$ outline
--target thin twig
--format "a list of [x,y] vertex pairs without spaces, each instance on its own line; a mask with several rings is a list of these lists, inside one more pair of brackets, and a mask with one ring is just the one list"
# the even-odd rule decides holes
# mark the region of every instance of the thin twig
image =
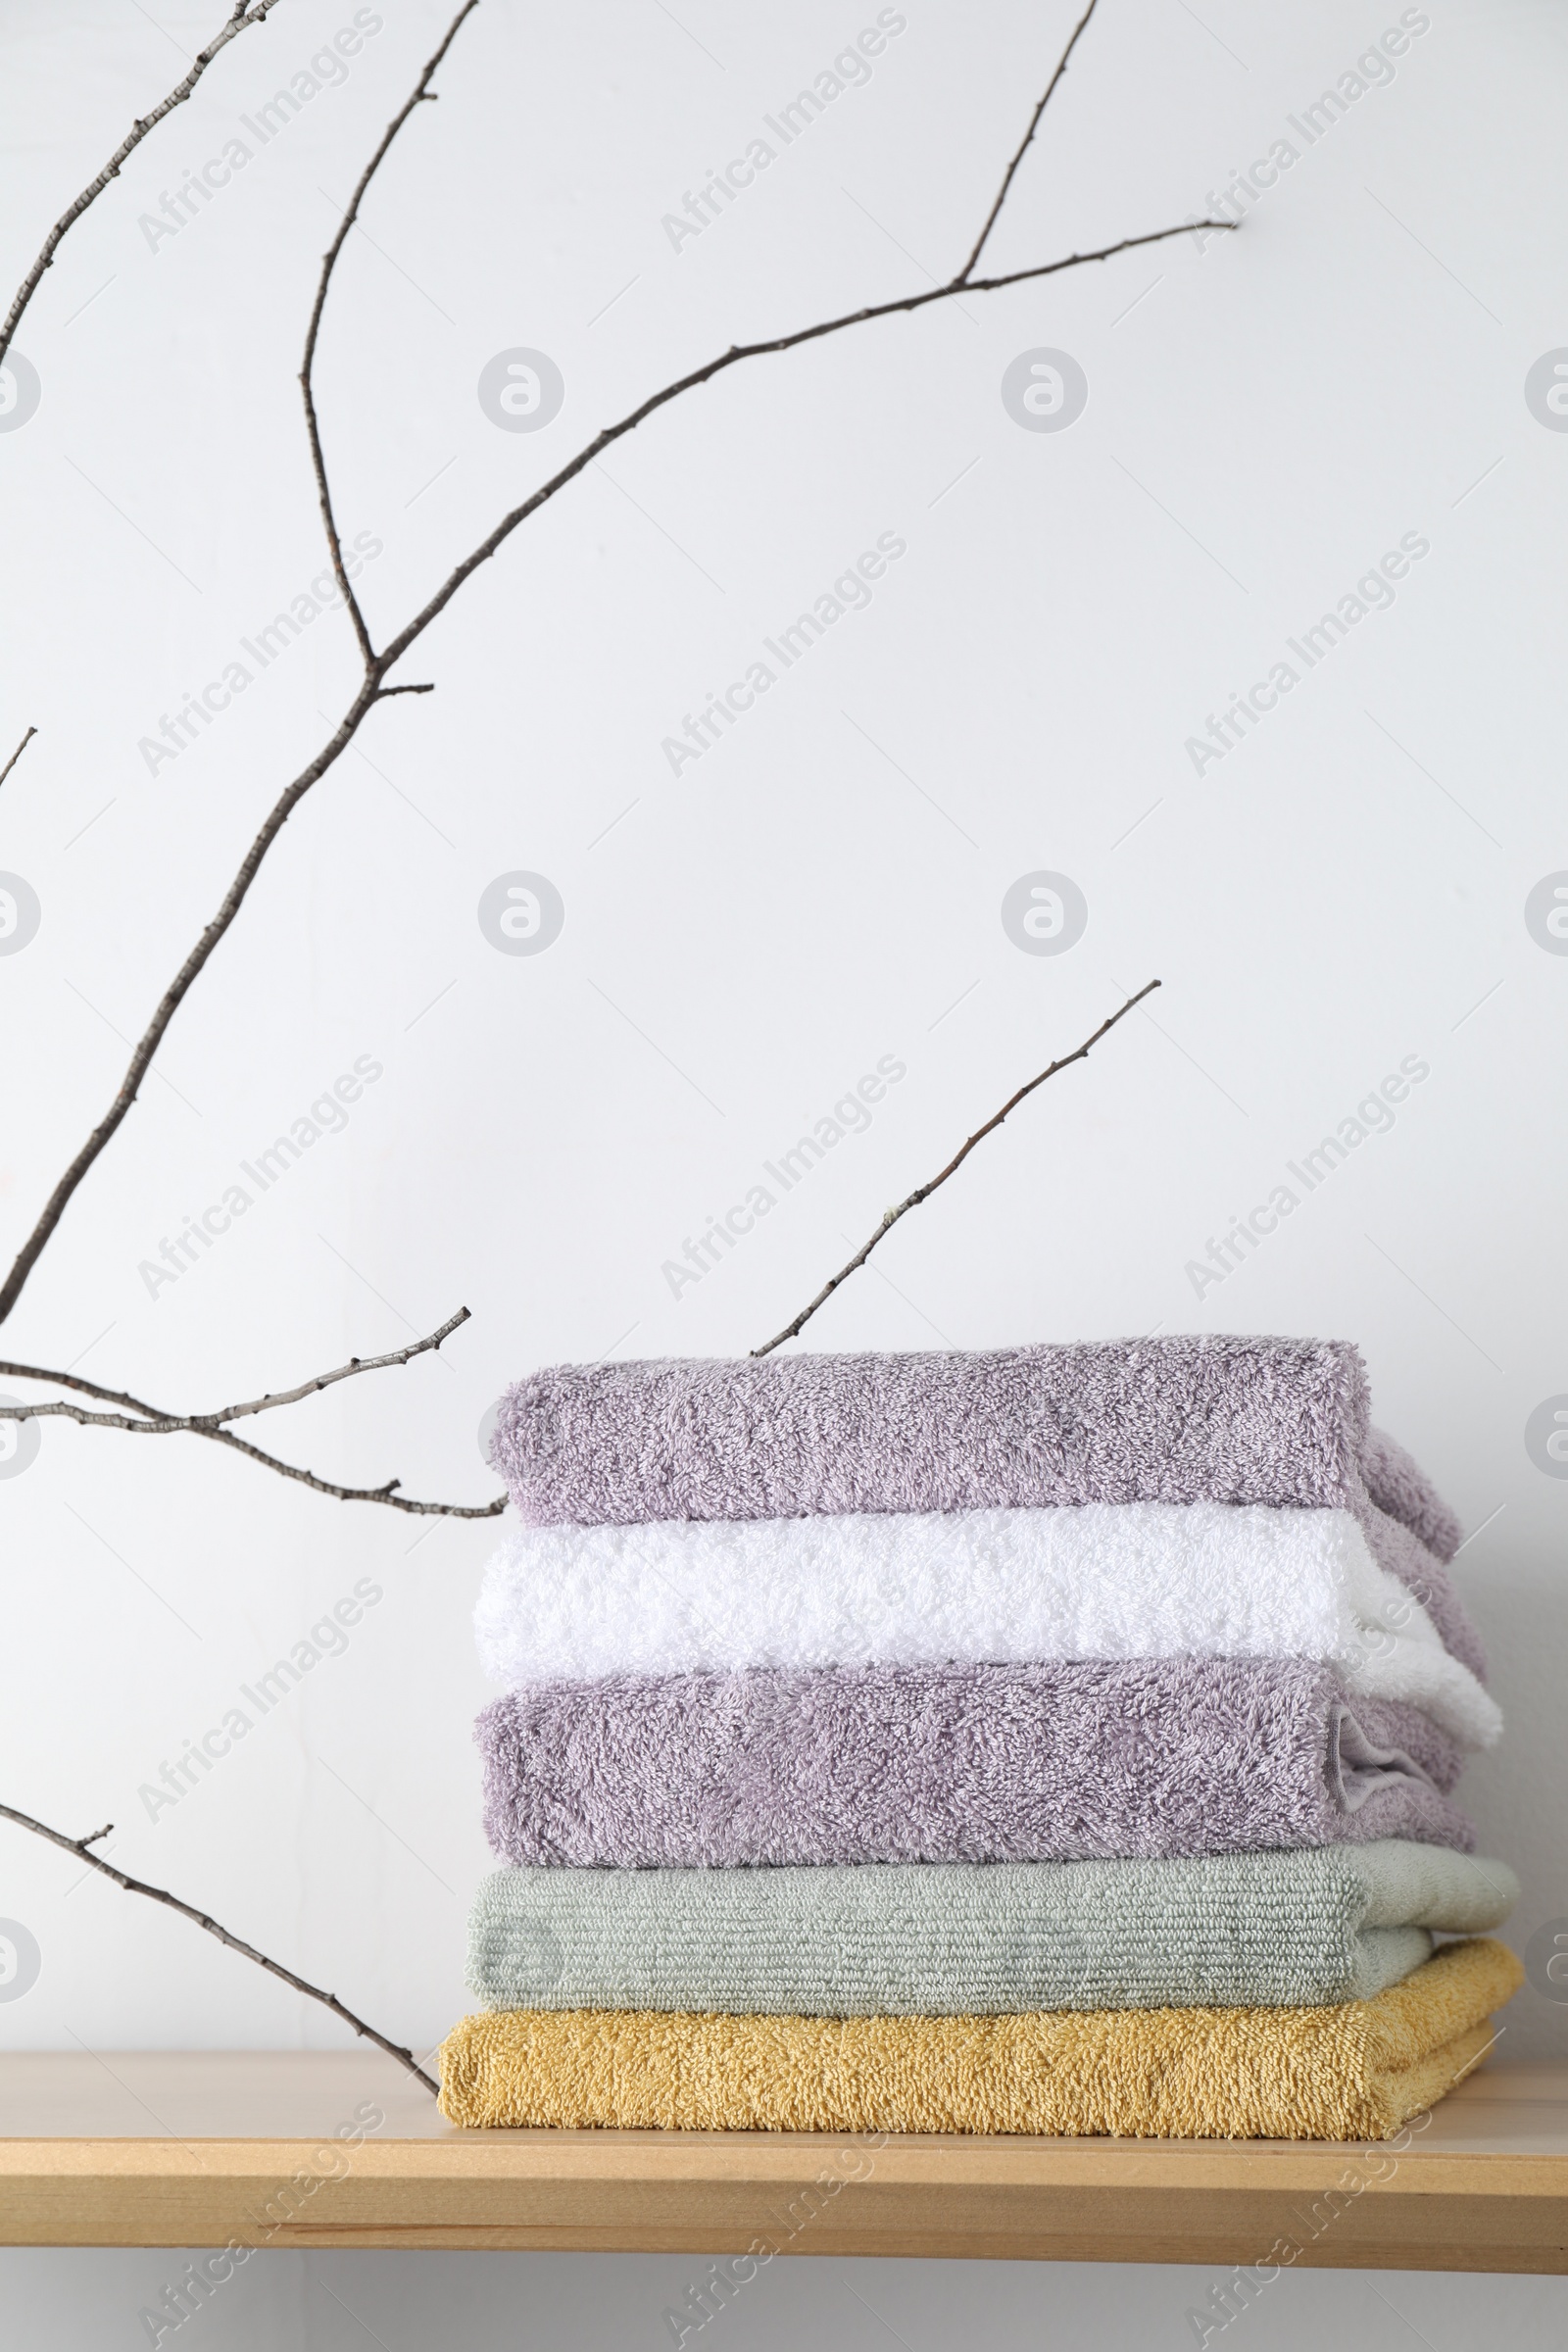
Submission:
[[0,786],[2,786],[29,743],[38,732],[35,726],[29,724],[24,735],[11,757],[0,770]]
[[398,1350],[369,1359],[351,1359],[346,1365],[315,1377],[287,1392],[265,1394],[262,1397],[241,1402],[208,1416],[197,1416],[197,1422],[210,1421],[217,1426],[299,1401],[308,1396],[362,1373],[402,1366],[426,1351],[438,1350],[444,1340],[470,1318],[470,1312],[465,1305],[432,1334]]
[[[159,1432],[207,1430],[236,1419],[301,1400],[309,1395],[360,1374],[403,1365],[422,1353],[436,1348],[471,1315],[465,1306],[432,1334],[397,1351],[368,1359],[352,1358],[347,1365],[313,1378],[286,1392],[273,1393],[210,1413],[177,1416],[151,1405],[125,1392],[115,1392],[68,1373],[18,1363],[0,1362],[0,1375],[49,1381],[126,1408],[158,1426]],[[36,1417],[40,1414],[75,1409],[55,1404],[0,1408],[0,1419]],[[109,1425],[126,1427],[132,1424],[103,1418]]]
[[[287,787],[263,824],[220,908],[172,982],[135,1049],[117,1097],[56,1186],[0,1289],[0,1323],[8,1317],[74,1194],[127,1114],[144,1075],[180,1004],[236,915],[268,852],[302,797],[329,770],[356,734],[368,710],[389,693],[379,680],[426,630],[476,568],[492,557],[511,534],[611,446],[660,408],[744,360],[788,350],[871,320],[912,311],[965,292],[990,291],[1045,277],[1201,227],[1231,228],[1230,221],[1193,221],[1120,240],[1110,246],[987,279],[962,280],[838,317],[772,339],[731,349],[651,396],[615,424],[604,429],[552,478],[505,517],[487,539],[455,568],[427,603],[378,656],[329,742]],[[406,110],[383,138],[357,193],[357,203],[412,108]],[[465,0],[437,56],[442,55],[475,0]]]
[[[35,1366],[20,1362],[0,1361],[0,1377],[13,1377],[51,1382],[104,1401],[119,1405],[149,1422],[172,1422],[176,1417],[126,1392],[117,1392],[86,1380],[71,1372]],[[10,1406],[0,1407],[0,1419],[14,1417]],[[28,1408],[25,1417],[30,1417],[33,1408]]]
[[368,681],[362,686],[328,743],[285,789],[262,825],[220,906],[167,989],[134,1051],[114,1101],[55,1187],[29,1236],[20,1250],[0,1294],[0,1323],[9,1316],[31,1271],[74,1194],[127,1115],[151,1061],[178,1006],[239,910],[266,855],[297,804],[349,745],[374,700],[375,689]]
[[360,1374],[403,1365],[416,1356],[438,1348],[447,1336],[471,1316],[464,1307],[435,1333],[396,1351],[368,1359],[352,1358],[347,1365],[312,1378],[289,1391],[274,1393],[209,1413],[182,1415],[168,1412],[122,1392],[114,1392],[67,1373],[20,1363],[0,1362],[0,1375],[52,1381],[123,1407],[139,1417],[134,1421],[120,1415],[92,1415],[60,1400],[29,1404],[0,1403],[0,1419],[23,1420],[54,1415],[69,1417],[87,1424],[129,1429],[145,1428],[153,1434],[209,1434],[228,1422],[298,1401],[318,1391]]
[[335,1994],[320,1989],[227,1931],[211,1917],[176,1896],[123,1873],[88,1849],[109,1834],[113,1824],[76,1840],[9,1805],[0,1802],[0,1815],[79,1858],[123,1889],[167,1906],[207,1931],[228,1948],[246,1957],[301,1993],[322,2004],[356,2031],[401,2064],[433,2095],[439,2095],[439,2084],[419,2067],[410,2049],[397,2045],[350,2010]]
[[115,1392],[74,1375],[20,1362],[0,1362],[0,1376],[51,1382],[122,1408],[120,1412],[92,1412],[58,1397],[35,1403],[0,1402],[0,1421],[23,1421],[61,1416],[82,1426],[118,1429],[132,1434],[190,1434],[228,1446],[263,1465],[336,1499],[378,1502],[411,1514],[480,1518],[499,1515],[507,1506],[504,1494],[483,1505],[465,1506],[408,1498],[397,1492],[401,1482],[394,1479],[373,1490],[357,1490],[320,1479],[311,1471],[286,1462],[230,1434],[224,1424],[293,1403],[359,1374],[402,1366],[421,1353],[435,1349],[470,1316],[463,1307],[436,1332],[401,1349],[370,1359],[351,1359],[347,1365],[312,1378],[287,1392],[273,1393],[209,1413],[182,1415],[169,1413],[125,1392]]
[[956,287],[965,285],[977,264],[1010,189],[1012,181],[1034,137],[1042,117],[1066,70],[1074,48],[1095,11],[1097,0],[1089,0],[1089,4],[1069,39],[1053,75],[1037,105],[1023,139],[1009,165],[997,197],[974,247],[961,270],[953,282]]
[[164,118],[188,98],[217,55],[239,33],[265,22],[278,0],[237,0],[225,24],[206,48],[198,52],[188,74],[145,117],[137,119],[128,134],[99,173],[65,212],[49,233],[38,256],[19,289],[0,333],[0,365],[4,360],[21,319],[68,231],[120,172],[122,166]]
[[443,60],[465,19],[478,4],[478,0],[465,0],[433,56],[428,60],[411,96],[391,122],[357,185],[325,255],[310,318],[300,378],[312,460],[322,520],[336,581],[350,615],[367,672],[376,672],[377,661],[366,621],[345,569],[318,422],[313,380],[315,358],[325,301],[338,256],[357,220],[362,200],[382,160],[415,108],[427,98],[429,79]]
[[283,1461],[225,1430],[197,1430],[192,1433],[238,1450],[259,1464],[333,1499],[378,1503],[414,1515],[434,1515],[465,1519],[484,1519],[502,1514],[508,1500],[504,1494],[485,1504],[467,1506],[406,1497],[396,1491],[401,1483],[395,1479],[373,1490],[356,1490],[322,1479],[308,1470]]
[[766,1356],[800,1331],[845,1280],[866,1262],[867,1258],[895,1224],[950,1179],[979,1144],[997,1129],[1026,1097],[1062,1070],[1085,1058],[1096,1044],[1161,983],[1155,978],[1131,998],[1072,1053],[1056,1060],[1015,1092],[996,1114],[975,1131],[939,1174],[913,1192],[896,1207],[889,1208],[867,1242],[846,1265],[830,1279],[799,1315],[770,1341],[750,1352],[755,1359]]
[[471,573],[494,555],[514,530],[612,445],[662,407],[742,362],[797,348],[854,326],[914,311],[966,293],[987,292],[1041,279],[1203,227],[1226,228],[1237,224],[1206,220],[1187,222],[1126,238],[1107,246],[993,277],[953,282],[861,309],[766,340],[733,347],[652,395],[619,421],[608,427],[518,507],[511,511],[481,544],[460,564],[410,623],[388,643],[379,659],[383,668],[392,666],[435,619]]

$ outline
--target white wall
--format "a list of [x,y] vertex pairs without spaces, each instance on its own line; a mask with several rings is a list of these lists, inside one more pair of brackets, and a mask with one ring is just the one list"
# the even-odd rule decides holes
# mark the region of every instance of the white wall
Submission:
[[[1492,1649],[1508,1740],[1465,1785],[1485,1838],[1525,1880],[1518,1937],[1568,1912],[1568,1857],[1555,1787],[1567,1490],[1526,1454],[1527,1417],[1568,1385],[1560,1307],[1564,961],[1526,930],[1526,895],[1568,862],[1562,785],[1561,542],[1568,443],[1526,407],[1526,370],[1568,338],[1558,161],[1568,39],[1547,0],[1431,0],[1429,29],[1312,147],[1288,124],[1401,16],[1397,6],[1103,0],[989,254],[1003,270],[1182,220],[1282,136],[1300,152],[1234,237],[1176,243],[737,368],[622,442],[480,572],[401,671],[439,690],[387,705],[296,816],[5,1331],[8,1353],[205,1408],[474,1314],[441,1359],[346,1386],[257,1432],[326,1476],[481,1501],[476,1424],[506,1379],[553,1358],[741,1350],[761,1341],[1011,1089],[1155,973],[1154,1006],[1024,1110],[811,1326],[814,1345],[903,1348],[1192,1328],[1344,1334],[1365,1348],[1380,1418],[1424,1459],[1477,1534],[1457,1571]],[[37,414],[0,443],[9,561],[0,747],[41,730],[0,796],[0,862],[37,892],[41,928],[0,970],[7,1075],[0,1207],[7,1253],[116,1088],[126,1051],[282,783],[321,743],[354,685],[347,622],[323,615],[191,747],[151,774],[137,745],[323,568],[294,377],[318,257],[364,159],[440,33],[443,6],[392,0],[349,72],[264,148],[239,125],[354,16],[347,0],[287,0],[229,52],[68,241],[19,338],[43,386]],[[723,218],[674,251],[661,219],[844,47],[874,8],[621,4],[555,12],[492,2],[466,27],[346,251],[321,346],[320,406],[344,528],[381,541],[363,592],[383,639],[512,503],[648,390],[730,344],[921,287],[966,253],[1072,12],[909,0],[906,29]],[[468,1723],[482,1697],[467,1618],[491,1529],[332,1504],[201,1445],[51,1425],[26,1471],[3,1483],[4,1797],[80,1834],[113,1816],[123,1866],[175,1886],[410,2040],[430,2045],[461,2012],[464,1906],[485,1857]],[[0,2022],[12,2046],[335,2045],[332,2022],[185,1928],[10,1832],[0,1843],[0,1909],[37,1936],[42,1974]],[[222,11],[14,0],[7,14],[5,279]],[[721,744],[672,776],[661,741],[885,531],[908,552]],[[674,1298],[662,1264],[884,1054],[908,1075],[720,1267]],[[179,1803],[149,1820],[137,1789],[363,1578],[383,1592],[349,1642]],[[1237,1271],[1198,1295],[1187,1265],[1407,1055],[1431,1066],[1399,1110]],[[199,1263],[150,1297],[141,1263],[362,1055],[384,1075]],[[1198,772],[1185,744],[1407,533],[1431,551],[1239,747]],[[1037,868],[1068,873],[1088,899],[1087,934],[1059,958],[1020,954],[999,919],[1007,886]],[[522,345],[560,364],[565,405],[536,436],[497,431],[474,393],[484,364]],[[475,920],[485,885],[515,868],[552,878],[566,925],[543,956],[498,955]],[[1021,431],[999,396],[1007,364],[1042,345],[1073,354],[1091,393],[1068,431]],[[137,218],[238,133],[258,152],[205,213],[152,250]],[[1057,2289],[987,2270],[964,2288],[993,2341]],[[1527,1990],[1508,2013],[1509,2053],[1561,2056],[1568,2009]],[[84,2327],[107,2256],[47,2271]],[[1082,2310],[1145,2288],[1090,2275]],[[1461,2302],[1422,2286],[1436,2342]],[[626,2273],[577,2266],[588,2302]],[[660,2332],[654,2283],[626,2339]]]

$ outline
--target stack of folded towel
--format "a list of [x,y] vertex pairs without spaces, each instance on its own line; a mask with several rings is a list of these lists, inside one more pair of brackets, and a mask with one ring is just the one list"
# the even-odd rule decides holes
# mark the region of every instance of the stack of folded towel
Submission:
[[1363,2138],[1387,2136],[1476,2065],[1521,1971],[1493,1939],[1518,1889],[1505,1865],[1473,1859],[1474,1832],[1451,1796],[1464,1755],[1498,1737],[1480,1642],[1446,1571],[1460,1531],[1410,1457],[1370,1426],[1364,1366],[1351,1346],[1275,1339],[1181,1338],[991,1352],[557,1366],[517,1385],[503,1403],[493,1452],[522,1522],[489,1565],[476,1618],[482,1663],[508,1690],[479,1719],[490,1842],[507,1865],[481,1886],[471,1921],[469,1987],[485,2005],[442,2048],[443,2109],[462,2125]]

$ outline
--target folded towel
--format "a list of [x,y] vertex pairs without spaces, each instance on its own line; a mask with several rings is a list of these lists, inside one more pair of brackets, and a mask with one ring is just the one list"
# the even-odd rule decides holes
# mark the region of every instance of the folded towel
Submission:
[[1504,1945],[1486,1939],[1447,1945],[1401,1983],[1363,2002],[1294,2008],[1204,2007],[1025,2014],[993,2018],[858,2017],[849,2019],[582,2010],[491,2012],[463,2019],[440,2050],[442,2112],[458,2127],[1225,2137],[1384,2139],[1442,2095],[1485,2055],[1493,2037],[1487,2020],[1524,1981],[1521,1966]]
[[1347,1701],[1332,1670],[1293,1661],[1202,1659],[1077,1664],[847,1668],[607,1679],[532,1686],[497,1700],[478,1717],[488,1838],[506,1862],[623,1867],[1048,1860],[1170,1856],[1401,1838],[1472,1850],[1475,1832],[1447,1795],[1460,1772],[1460,1751],[1417,1710],[1373,1700]]
[[1374,1563],[1356,1521],[1348,1511],[1280,1506],[1148,1502],[914,1514],[891,1513],[526,1528],[512,1532],[488,1565],[475,1618],[481,1663],[504,1684],[612,1674],[875,1663],[1004,1662],[1192,1656],[1293,1656],[1338,1665],[1348,1692],[1416,1704],[1463,1746],[1493,1745],[1501,1715],[1475,1676],[1443,1646],[1422,1604]]
[[1426,1549],[1444,1562],[1451,1561],[1460,1545],[1462,1530],[1456,1515],[1441,1500],[1412,1457],[1390,1435],[1370,1427],[1361,1447],[1361,1468],[1373,1505],[1409,1529]]
[[1434,1931],[1468,1934],[1500,1926],[1519,1894],[1507,1866],[1430,1845],[1380,1842],[1184,1860],[751,1869],[508,1869],[481,1883],[470,1917],[467,1987],[487,2008],[609,2009],[811,2015],[990,2015],[1041,2010],[1323,2004],[1370,1998],[1431,1957]]
[[501,1403],[491,1453],[525,1523],[617,1523],[1150,1501],[1252,1503],[1350,1509],[1362,1523],[1375,1557],[1418,1593],[1452,1652],[1484,1676],[1481,1643],[1430,1544],[1451,1553],[1458,1536],[1451,1516],[1406,1454],[1369,1429],[1366,1369],[1352,1345],[1288,1339],[1191,1336],[979,1352],[789,1356],[546,1367],[514,1387]]
[[1381,1569],[1395,1577],[1425,1608],[1446,1647],[1484,1682],[1487,1676],[1487,1656],[1480,1635],[1459,1599],[1450,1579],[1432,1551],[1426,1548],[1411,1528],[1382,1510],[1375,1507],[1354,1512],[1372,1555]]

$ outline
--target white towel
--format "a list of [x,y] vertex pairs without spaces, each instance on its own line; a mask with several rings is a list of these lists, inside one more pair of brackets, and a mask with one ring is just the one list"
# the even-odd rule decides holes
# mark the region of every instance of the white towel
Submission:
[[1142,1502],[929,1514],[882,1513],[771,1519],[522,1528],[511,1535],[488,1565],[474,1622],[484,1671],[503,1684],[644,1673],[850,1664],[1091,1660],[1179,1656],[1296,1656],[1336,1665],[1350,1692],[1415,1703],[1468,1748],[1491,1746],[1501,1729],[1500,1712],[1473,1674],[1445,1648],[1421,1603],[1375,1561],[1349,1513],[1310,1508]]

